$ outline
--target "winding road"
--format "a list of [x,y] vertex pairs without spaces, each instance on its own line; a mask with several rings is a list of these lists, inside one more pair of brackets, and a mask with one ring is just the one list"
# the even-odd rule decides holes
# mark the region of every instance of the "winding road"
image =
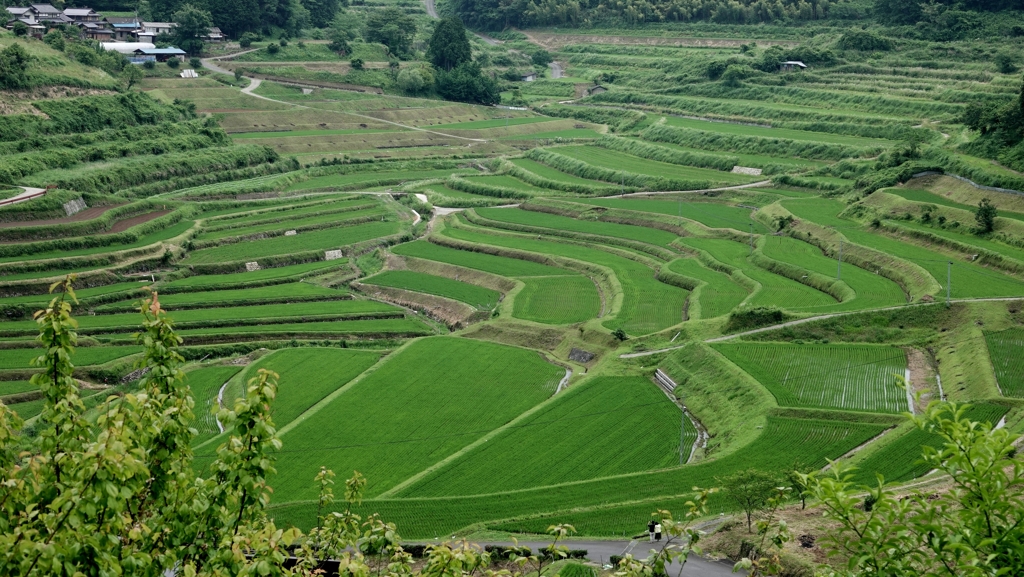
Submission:
[[[628,553],[639,559],[646,559],[651,549],[660,545],[633,539],[632,541],[565,541],[561,543],[572,549],[583,549],[587,551],[589,560],[606,565],[612,555],[622,556]],[[733,564],[729,562],[714,561],[695,555],[689,555],[685,566],[674,563],[666,567],[667,574],[674,577],[729,577],[738,575],[743,576],[747,575],[746,571],[733,572]],[[527,546],[535,550],[550,545],[550,541],[544,542],[519,541],[518,546]],[[512,542],[479,542],[479,546],[494,545],[512,546]],[[638,533],[646,531],[646,527],[638,527]]]

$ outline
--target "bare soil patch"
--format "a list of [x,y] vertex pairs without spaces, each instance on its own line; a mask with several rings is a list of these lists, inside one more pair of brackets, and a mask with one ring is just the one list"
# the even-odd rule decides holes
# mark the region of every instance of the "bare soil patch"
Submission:
[[922,413],[929,403],[933,400],[937,400],[938,394],[934,368],[925,353],[915,348],[907,348],[906,352],[910,374],[910,381],[909,385],[915,397],[915,412]]
[[74,222],[79,222],[96,218],[108,211],[122,205],[119,204],[88,208],[70,217],[54,219],[23,221],[0,222],[0,228],[10,228],[34,226],[41,226]]
[[162,210],[143,214],[127,219],[115,222],[111,228],[100,234],[112,234],[122,232],[132,227],[155,219],[170,213],[172,210]]

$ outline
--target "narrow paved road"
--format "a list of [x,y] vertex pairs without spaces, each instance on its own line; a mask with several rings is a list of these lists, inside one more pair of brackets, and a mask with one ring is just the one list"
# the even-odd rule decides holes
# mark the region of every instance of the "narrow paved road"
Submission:
[[5,205],[15,204],[29,200],[45,194],[46,190],[42,188],[27,187],[23,186],[17,186],[25,191],[7,199],[3,200],[0,204]]
[[[439,17],[436,10],[435,0],[424,0],[425,9],[429,16],[434,19],[438,19]],[[486,35],[474,32],[471,32],[489,45],[498,45],[500,42]]]
[[554,79],[563,78],[563,70],[560,64],[552,60],[549,65],[551,72],[551,78]]
[[[657,544],[651,544],[646,541],[567,541],[563,543],[571,549],[584,549],[588,551],[588,557],[591,561],[603,564],[607,564],[612,555],[621,555],[628,553],[639,559],[647,559],[650,549],[655,548]],[[739,575],[744,576],[748,574],[745,570],[733,574],[731,562],[721,562],[709,560],[695,555],[690,555],[686,564],[682,569],[681,577],[723,577]],[[528,546],[535,550],[550,545],[550,542],[534,542],[520,541],[519,546]],[[677,563],[667,567],[667,573],[672,577],[680,576],[680,567]],[[482,546],[491,544],[498,545],[513,545],[509,542],[496,542],[494,543],[478,543]],[[639,530],[646,530],[644,526]]]

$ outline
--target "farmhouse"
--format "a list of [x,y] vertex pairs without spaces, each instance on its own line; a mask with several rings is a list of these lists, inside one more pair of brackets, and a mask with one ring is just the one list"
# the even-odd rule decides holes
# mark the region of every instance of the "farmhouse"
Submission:
[[80,8],[66,8],[62,14],[76,23],[94,22],[99,22],[102,20],[102,16],[90,8],[86,7]]
[[522,75],[521,80],[525,82],[532,82],[536,80],[537,78],[537,74],[535,73],[527,73],[529,74]]
[[780,69],[785,72],[797,70],[802,70],[808,67],[801,61],[787,61],[780,64]]
[[143,31],[154,35],[165,34],[169,34],[175,25],[174,23],[162,22],[142,22],[141,27]]

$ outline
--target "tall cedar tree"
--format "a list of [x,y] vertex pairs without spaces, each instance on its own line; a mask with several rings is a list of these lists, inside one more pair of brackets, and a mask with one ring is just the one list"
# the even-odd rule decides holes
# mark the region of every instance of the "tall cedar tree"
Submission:
[[988,198],[983,198],[979,203],[975,214],[979,234],[985,234],[990,233],[994,230],[995,222],[997,215],[997,209]]
[[456,67],[465,62],[469,62],[472,58],[470,45],[466,35],[465,28],[460,18],[454,16],[443,19],[438,23],[430,40],[426,56],[429,61],[437,68],[449,72]]

